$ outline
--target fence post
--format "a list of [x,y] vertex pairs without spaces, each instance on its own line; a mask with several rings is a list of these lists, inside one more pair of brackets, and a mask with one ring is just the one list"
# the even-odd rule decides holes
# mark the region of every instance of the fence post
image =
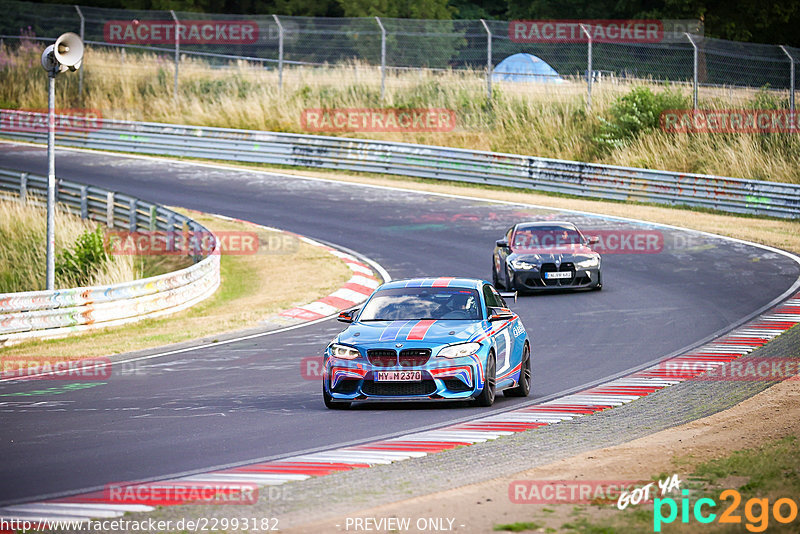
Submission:
[[129,231],[132,233],[136,232],[138,225],[138,216],[137,212],[138,202],[136,198],[131,198],[129,202],[129,206],[128,221]]
[[109,229],[114,229],[114,215],[115,195],[113,191],[108,191],[106,197],[106,224]]
[[492,34],[485,20],[484,19],[480,19],[487,34],[487,97],[489,102],[491,103],[492,97],[492,73],[493,69],[492,56]]
[[88,187],[84,185],[80,187],[80,199],[81,219],[88,219]]
[[[83,15],[81,10],[78,5],[74,5],[80,19],[80,37],[82,42],[85,42],[84,37],[85,23],[85,19]],[[81,66],[79,70],[79,96],[82,96],[84,74],[85,56],[84,57]]]
[[273,17],[278,27],[279,31],[279,55],[278,59],[279,75],[279,93],[282,92],[283,67],[284,59],[284,29],[277,15],[273,14]]
[[174,212],[169,211],[166,219],[165,229],[166,227],[166,251],[174,251],[174,241],[175,233],[174,224],[175,226],[174,217]]
[[592,59],[592,38],[591,33],[587,30],[585,25],[581,24],[580,26],[582,31],[586,36],[588,41],[587,52],[587,111],[591,114],[592,106],[592,82],[593,78]]
[[179,29],[180,25],[177,17],[174,10],[169,10],[172,16],[175,23],[175,56],[174,63],[175,61],[174,82],[174,97],[177,101],[178,97],[179,66],[180,54],[180,44]]
[[780,45],[781,50],[786,54],[790,61],[790,92],[789,96],[790,104],[790,111],[794,114],[795,108],[795,64],[793,56],[787,51],[784,45]]
[[696,111],[698,110],[698,71],[699,53],[697,45],[692,37],[689,33],[683,33],[687,38],[691,44],[693,48],[693,110]]
[[385,100],[384,99],[385,93],[385,79],[386,57],[386,34],[385,29],[379,17],[377,15],[375,19],[380,28],[381,34],[381,101]]
[[20,174],[20,190],[19,188],[20,203],[25,206],[27,199],[27,181],[28,173],[24,172]]

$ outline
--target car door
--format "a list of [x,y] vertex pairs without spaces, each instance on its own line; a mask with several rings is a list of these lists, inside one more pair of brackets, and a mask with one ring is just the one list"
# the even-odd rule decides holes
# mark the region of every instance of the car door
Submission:
[[503,283],[504,287],[509,288],[511,282],[508,276],[506,265],[506,261],[511,251],[510,248],[510,239],[512,238],[514,227],[510,227],[506,232],[504,237],[509,246],[504,248],[502,247],[496,247],[497,255],[495,265],[499,280]]
[[[496,362],[496,376],[500,377],[507,373],[512,366],[513,355],[515,354],[514,347],[515,340],[510,327],[506,327],[494,335]],[[483,288],[483,294],[487,309],[486,311],[488,319],[490,311],[489,308],[507,308],[504,301],[495,288],[486,283]],[[499,326],[496,322],[493,326]]]

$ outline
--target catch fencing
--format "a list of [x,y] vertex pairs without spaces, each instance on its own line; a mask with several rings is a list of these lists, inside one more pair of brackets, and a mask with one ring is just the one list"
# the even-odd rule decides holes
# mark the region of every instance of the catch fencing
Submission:
[[[115,120],[103,120],[94,127],[83,131],[63,130],[56,134],[57,145],[93,149],[218,160],[272,164],[302,167],[378,173],[529,189],[584,197],[687,206],[739,213],[798,219],[800,215],[800,185],[586,163],[473,150],[371,140]],[[0,123],[40,123],[46,119],[43,114],[0,109]],[[47,134],[41,131],[20,131],[0,130],[1,137],[44,144]]]
[[[729,41],[704,37],[701,20],[661,20],[640,22],[657,25],[656,33],[627,34],[598,21],[566,21],[566,34],[546,21],[538,22],[487,20],[422,20],[377,17],[367,18],[336,18],[265,15],[229,15],[188,12],[127,10],[0,0],[4,16],[0,23],[0,37],[8,43],[34,40],[51,41],[66,30],[76,32],[91,46],[117,50],[126,53],[149,53],[174,64],[173,89],[178,96],[182,58],[200,58],[216,68],[228,68],[243,60],[276,71],[279,88],[294,70],[350,65],[354,81],[373,77],[371,72],[359,75],[361,69],[379,69],[381,98],[385,97],[386,83],[403,83],[403,76],[411,72],[459,71],[485,79],[487,97],[491,100],[493,86],[525,85],[554,95],[575,90],[574,83],[581,84],[590,108],[593,91],[633,81],[686,84],[693,87],[696,108],[700,89],[709,91],[707,95],[725,99],[730,88],[768,88],[786,95],[789,107],[794,109],[795,65],[800,58],[800,48]],[[553,68],[553,73],[541,69],[529,73],[503,64],[503,59],[518,53],[530,54]],[[83,70],[94,68],[89,60],[81,71],[80,91],[83,92]]]
[[[35,338],[55,337],[96,328],[124,324],[175,312],[189,307],[213,294],[220,282],[220,266],[219,243],[214,239],[205,257],[196,256],[194,265],[169,273],[115,285],[0,294],[0,344],[13,343]],[[187,231],[212,236],[209,230],[190,218],[159,205],[116,192],[64,180],[57,180],[57,200],[59,208],[99,223],[110,229],[123,229],[130,232],[145,231],[153,232],[155,236],[163,235],[165,251],[174,250],[177,235]],[[0,193],[13,196],[23,203],[29,202],[42,203],[47,194],[47,177],[0,168]]]

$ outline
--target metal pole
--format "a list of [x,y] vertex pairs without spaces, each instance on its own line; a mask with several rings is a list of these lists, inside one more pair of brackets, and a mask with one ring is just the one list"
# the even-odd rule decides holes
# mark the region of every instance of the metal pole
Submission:
[[284,30],[282,24],[279,19],[277,15],[273,14],[274,19],[279,29],[279,56],[278,60],[279,64],[279,92],[282,92],[283,64],[284,62],[283,55],[284,57]]
[[180,26],[179,21],[174,10],[169,10],[172,16],[175,23],[175,54],[174,91],[174,97],[177,101],[178,97],[178,90],[179,68],[180,41],[179,34],[179,28]]
[[55,140],[55,77],[57,70],[52,73],[48,73],[49,83],[48,110],[48,180],[46,241],[47,239],[46,252],[46,290],[54,290],[54,251],[55,213],[55,194],[56,190],[54,144]]
[[379,17],[377,15],[375,18],[380,28],[381,32],[381,100],[384,101],[385,91],[385,80],[386,58],[386,34],[385,29]]
[[492,58],[492,34],[485,20],[484,19],[480,19],[482,23],[487,34],[487,97],[490,103],[491,102],[492,96],[492,73],[493,69]]
[[684,33],[687,38],[693,46],[693,110],[696,111],[698,110],[698,88],[699,82],[698,83],[699,55],[698,47],[692,37],[689,33]]
[[781,50],[786,54],[790,61],[790,93],[789,97],[790,101],[790,111],[794,114],[795,108],[795,64],[793,56],[787,51],[784,45],[780,45]]
[[[74,5],[75,8],[80,18],[80,37],[82,42],[84,42],[85,19],[78,5]],[[83,61],[79,70],[79,95],[82,96],[84,74]]]
[[588,41],[587,52],[587,110],[591,113],[592,105],[592,81],[593,77],[592,66],[592,37],[590,33],[582,23],[580,26]]

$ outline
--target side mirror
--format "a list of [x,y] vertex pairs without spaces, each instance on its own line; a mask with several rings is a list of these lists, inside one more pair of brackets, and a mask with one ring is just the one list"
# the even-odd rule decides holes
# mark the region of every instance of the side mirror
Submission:
[[489,309],[489,315],[488,320],[491,322],[503,320],[509,320],[515,317],[514,313],[506,308],[497,308],[493,307]]
[[359,310],[355,309],[353,310],[349,310],[340,312],[337,318],[338,321],[346,323],[353,323],[354,319]]
[[504,238],[496,241],[496,246],[502,248],[509,248],[509,244],[507,240],[507,239]]
[[599,237],[597,236],[588,236],[586,239],[587,244],[592,245],[597,244],[599,241]]

